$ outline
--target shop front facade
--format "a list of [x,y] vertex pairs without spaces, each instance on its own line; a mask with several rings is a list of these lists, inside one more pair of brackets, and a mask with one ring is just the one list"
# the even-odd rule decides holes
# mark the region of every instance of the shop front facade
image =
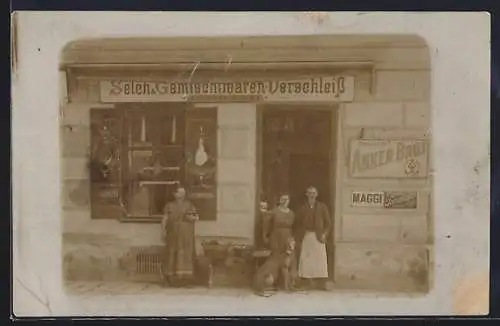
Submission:
[[149,253],[162,246],[159,221],[174,189],[181,184],[200,213],[200,221],[196,223],[197,253],[204,255],[202,242],[213,241],[251,248],[260,247],[260,205],[264,200],[273,207],[280,193],[290,193],[292,210],[302,205],[307,186],[315,186],[319,192],[319,199],[328,206],[334,228],[328,242],[330,276],[338,288],[427,291],[432,280],[432,225],[430,163],[430,66],[426,45],[419,38],[363,37],[333,37],[329,38],[283,38],[271,40],[266,38],[195,40],[110,40],[80,41],[68,45],[62,57],[61,135],[65,274],[68,279],[90,279],[113,280],[154,270],[159,258]]

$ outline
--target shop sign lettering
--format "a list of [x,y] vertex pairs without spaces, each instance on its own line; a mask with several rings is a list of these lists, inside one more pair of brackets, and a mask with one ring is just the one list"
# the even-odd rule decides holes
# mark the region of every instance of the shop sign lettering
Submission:
[[421,140],[382,141],[374,140],[355,140],[351,142],[350,157],[350,176],[357,178],[419,178],[427,176],[428,162],[428,142]]
[[416,209],[417,205],[418,195],[416,191],[381,191],[377,192],[363,191],[357,191],[353,192],[352,191],[351,204],[354,207],[380,208],[387,209]]
[[195,101],[201,98],[205,101],[213,97],[221,101],[236,101],[240,98],[254,101],[275,101],[295,99],[307,100],[352,101],[354,94],[354,76],[322,76],[320,77],[310,77],[288,80],[268,79],[236,80],[224,80],[220,79],[208,80],[194,80],[190,81],[182,80],[149,81],[132,79],[114,79],[101,81],[101,102],[168,101]]

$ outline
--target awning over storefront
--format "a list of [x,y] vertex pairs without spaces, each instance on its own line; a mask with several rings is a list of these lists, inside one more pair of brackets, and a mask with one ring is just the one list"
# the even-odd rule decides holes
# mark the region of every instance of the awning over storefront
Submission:
[[[307,68],[312,64],[330,67],[343,67],[350,66],[365,67],[376,64],[384,68],[405,65],[405,56],[399,55],[417,49],[423,51],[416,59],[413,55],[410,61],[414,70],[416,63],[427,69],[429,59],[425,42],[417,36],[370,36],[338,35],[336,36],[322,36],[298,37],[294,36],[278,37],[235,37],[213,38],[188,37],[180,38],[145,38],[137,39],[131,38],[113,39],[79,40],[68,44],[63,51],[61,59],[61,67],[117,67],[124,65],[141,68],[148,67],[172,69],[184,69],[198,63],[200,69],[238,68],[254,69],[265,64],[265,69],[274,68],[288,68],[292,67]],[[393,57],[398,60],[388,60],[388,56]]]

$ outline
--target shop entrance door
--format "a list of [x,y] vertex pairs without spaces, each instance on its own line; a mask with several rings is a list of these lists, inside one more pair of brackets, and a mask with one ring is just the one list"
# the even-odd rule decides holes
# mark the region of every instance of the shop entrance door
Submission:
[[[323,107],[288,105],[290,106],[276,106],[270,105],[259,108],[259,116],[260,138],[259,143],[260,163],[259,167],[260,177],[260,192],[257,197],[266,201],[271,209],[276,206],[281,193],[288,193],[291,198],[290,208],[295,211],[304,203],[306,190],[309,185],[317,188],[319,195],[318,200],[322,201],[329,208],[332,225],[334,225],[333,201],[334,197],[335,148],[334,143],[336,111],[334,107]],[[327,247],[329,254],[329,261],[333,262],[333,235]],[[333,263],[330,263],[330,274],[333,275]]]
[[289,177],[290,193],[292,200],[291,207],[295,212],[302,205],[305,200],[305,194],[307,187],[312,186],[316,187],[318,191],[318,200],[329,206],[330,200],[330,189],[329,184],[330,180],[329,175],[329,161],[327,156],[323,154],[301,155],[303,154],[291,154],[290,159]]

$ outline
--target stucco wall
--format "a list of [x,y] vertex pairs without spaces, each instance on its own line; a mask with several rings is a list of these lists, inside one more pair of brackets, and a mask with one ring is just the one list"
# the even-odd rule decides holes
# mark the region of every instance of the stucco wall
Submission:
[[[350,140],[362,137],[373,140],[418,139],[430,140],[431,115],[430,104],[430,64],[426,47],[411,47],[392,48],[342,49],[345,53],[355,53],[356,57],[374,59],[375,71],[355,71],[356,85],[353,103],[340,103],[337,143],[335,218],[335,278],[339,287],[353,288],[360,287],[377,288],[385,290],[396,289],[426,290],[428,283],[432,284],[432,233],[433,227],[431,178],[418,179],[404,178],[350,178],[347,172]],[[109,235],[109,239],[126,240],[127,246],[156,245],[161,241],[158,224],[127,224],[112,220],[90,220],[88,171],[87,166],[90,136],[89,125],[89,108],[110,107],[99,103],[99,85],[97,79],[80,78],[71,87],[71,103],[61,106],[62,125],[61,138],[63,161],[63,224],[65,233],[84,233],[94,235]],[[196,231],[198,235],[235,236],[246,242],[252,242],[254,232],[256,117],[255,104],[219,104],[218,109],[218,221],[197,223]],[[417,191],[419,199],[417,209],[405,211],[355,208],[350,205],[352,191],[387,191],[402,190]],[[432,175],[432,156],[429,169]]]
[[[385,140],[430,140],[430,70],[392,69],[390,70],[376,70],[373,76],[365,76],[365,83],[372,82],[372,88],[359,86],[363,84],[363,78],[359,79],[354,103],[343,103],[340,108],[340,129],[338,135],[337,195],[336,202],[336,228],[335,277],[338,283],[348,287],[368,287],[386,290],[401,289],[426,291],[432,280],[432,235],[431,190],[432,186],[430,177],[417,179],[407,178],[351,178],[348,173],[349,159],[349,142],[354,139]],[[415,191],[418,195],[418,204],[416,209],[404,210],[395,210],[351,207],[352,191]],[[429,161],[432,167],[432,161],[429,156]]]
[[229,104],[218,104],[218,145],[219,153],[217,175],[218,194],[217,215],[217,221],[200,221],[196,226],[197,234],[203,236],[220,236],[241,238],[240,241],[252,243],[254,235],[255,207],[255,192],[256,170],[255,160],[256,128],[256,109],[254,104],[229,103]]

